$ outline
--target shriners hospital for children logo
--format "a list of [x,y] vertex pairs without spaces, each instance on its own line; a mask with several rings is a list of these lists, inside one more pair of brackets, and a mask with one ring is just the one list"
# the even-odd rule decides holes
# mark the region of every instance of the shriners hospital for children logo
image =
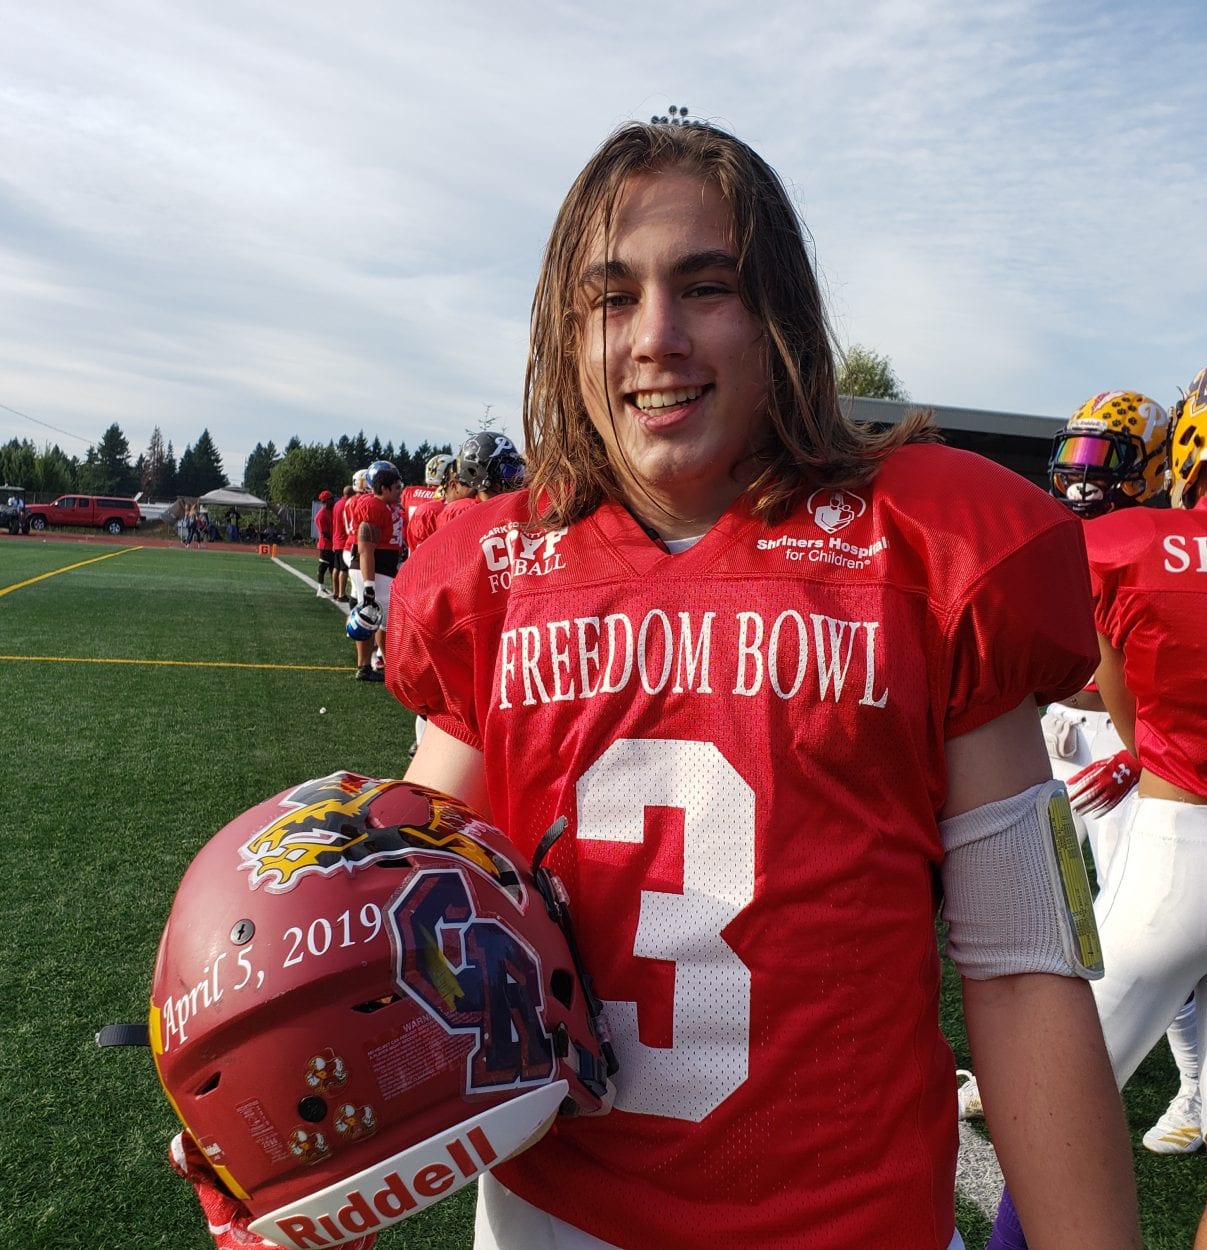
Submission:
[[828,534],[842,530],[865,513],[867,504],[861,496],[849,491],[823,488],[812,493],[805,504],[816,524]]

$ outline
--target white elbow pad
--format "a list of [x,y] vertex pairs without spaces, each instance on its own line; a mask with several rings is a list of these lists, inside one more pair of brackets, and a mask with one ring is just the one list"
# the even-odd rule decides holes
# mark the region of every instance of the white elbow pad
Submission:
[[1092,907],[1089,883],[1064,783],[1050,780],[1020,794],[972,810],[939,823],[945,854],[941,870],[944,894],[943,914],[949,924],[948,953],[962,975],[974,980],[1036,971],[1098,980],[1103,974],[1102,953]]

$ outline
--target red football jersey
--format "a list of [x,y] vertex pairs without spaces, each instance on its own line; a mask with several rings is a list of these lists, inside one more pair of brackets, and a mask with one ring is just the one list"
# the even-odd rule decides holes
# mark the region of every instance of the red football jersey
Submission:
[[436,528],[443,528],[459,517],[472,510],[482,502],[475,495],[448,502],[436,517]]
[[566,883],[585,963],[606,1006],[620,1061],[616,1109],[604,1118],[559,1121],[539,1145],[497,1170],[500,1180],[529,1201],[619,1247],[696,1250],[702,1245],[848,1250],[853,1246],[947,1247],[952,1235],[957,1128],[953,1058],[938,1026],[935,870],[942,853],[936,818],[946,795],[944,741],[987,723],[1038,692],[1045,701],[1080,689],[1097,659],[1081,524],[1019,476],[970,454],[928,445],[894,453],[868,489],[817,491],[784,522],[766,528],[740,499],[691,550],[667,555],[621,506],[605,505],[570,529],[540,532],[527,523],[525,493],[501,496],[425,543],[409,566],[389,624],[388,681],[399,700],[484,754],[493,817],[528,854],[557,815],[571,822],[549,861]]
[[398,506],[391,506],[378,496],[373,494],[363,495],[355,513],[357,526],[367,523],[376,529],[377,537],[374,547],[388,550],[400,550],[403,544],[402,530],[403,526],[403,514]]
[[409,516],[406,523],[405,533],[406,545],[412,553],[424,539],[431,536],[437,526],[439,516],[445,505],[442,499],[433,499],[419,505]]
[[413,485],[404,487],[401,497],[400,504],[404,514],[404,528],[409,522],[418,507],[434,500],[438,500],[439,496],[436,488],[425,485]]
[[1086,527],[1097,628],[1123,654],[1126,685],[1136,701],[1135,752],[1144,767],[1172,784],[1207,797],[1207,500],[1201,500],[1193,510],[1130,508],[1102,517]]
[[334,502],[332,512],[332,545],[334,550],[339,551],[344,550],[347,539],[347,533],[344,522],[344,513],[348,500],[341,494]]
[[333,544],[333,509],[322,505],[315,516],[315,526],[318,534],[317,547],[324,549],[331,549]]
[[356,493],[346,499],[342,517],[343,531],[342,550],[350,550],[355,547],[358,524],[359,509],[369,496],[364,493]]

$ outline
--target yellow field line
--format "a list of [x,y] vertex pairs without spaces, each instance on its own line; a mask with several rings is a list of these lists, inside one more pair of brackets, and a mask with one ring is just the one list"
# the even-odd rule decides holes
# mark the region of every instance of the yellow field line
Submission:
[[0,589],[0,597],[22,588],[32,585],[38,582],[81,567],[135,551],[144,550],[141,545],[120,550],[44,573],[24,581]]
[[309,671],[347,671],[350,665],[317,665],[254,663],[223,661],[191,661],[124,658],[42,656],[26,655],[0,655],[0,661],[33,662],[58,662],[63,663],[132,665],[284,670]]

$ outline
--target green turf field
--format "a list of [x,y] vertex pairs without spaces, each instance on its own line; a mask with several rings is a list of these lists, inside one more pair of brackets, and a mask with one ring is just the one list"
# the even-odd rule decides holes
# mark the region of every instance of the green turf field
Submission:
[[[286,568],[247,549],[118,548],[28,538],[0,541],[0,686],[7,782],[0,803],[0,858],[4,924],[0,1024],[5,1040],[0,1125],[1,1250],[133,1250],[144,1247],[198,1250],[211,1246],[190,1191],[169,1171],[163,1152],[176,1123],[156,1081],[149,1052],[95,1048],[94,1033],[104,1023],[144,1019],[155,947],[177,882],[194,852],[223,822],[290,784],[340,768],[396,776],[405,768],[413,722],[382,687],[352,681],[352,650],[337,609]],[[1134,1135],[1149,1250],[1187,1250],[1204,1197],[1204,1159],[1159,1159],[1138,1147],[1139,1137],[1173,1094],[1173,1064],[1163,1047],[1150,1057],[1125,1094]],[[379,1238],[380,1250],[469,1247],[473,1196],[466,1191]],[[954,979],[949,977],[944,1022],[961,1066],[969,1066]],[[973,1205],[962,1201],[959,1214],[969,1250],[982,1250],[989,1224]],[[288,565],[312,577],[315,560],[291,556]]]

